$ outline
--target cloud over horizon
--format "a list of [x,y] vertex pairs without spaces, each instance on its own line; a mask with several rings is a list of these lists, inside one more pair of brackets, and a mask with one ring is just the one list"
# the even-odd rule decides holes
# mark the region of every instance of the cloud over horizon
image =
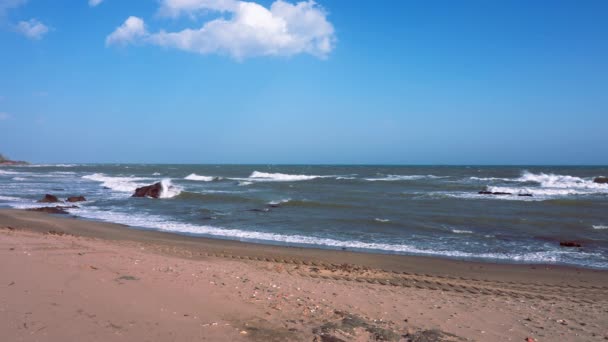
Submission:
[[268,8],[254,2],[227,0],[161,0],[159,15],[174,18],[185,16],[195,18],[198,14],[212,12],[229,14],[228,18],[222,17],[205,22],[201,27],[172,32],[161,30],[156,33],[149,33],[142,18],[131,16],[120,26],[106,38],[106,45],[122,45],[143,43],[205,55],[210,54],[227,55],[238,60],[259,56],[289,56],[305,53],[324,59],[333,49],[336,38],[333,26],[327,19],[327,14],[324,9],[311,0],[299,2],[294,4],[281,0],[277,0]]

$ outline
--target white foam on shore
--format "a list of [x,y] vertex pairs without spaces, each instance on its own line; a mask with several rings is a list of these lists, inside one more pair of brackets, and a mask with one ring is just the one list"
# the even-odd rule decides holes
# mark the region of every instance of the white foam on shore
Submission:
[[370,181],[409,181],[413,180],[430,179],[437,179],[444,178],[446,177],[431,175],[387,175],[386,177],[372,178],[365,178],[365,180]]
[[596,230],[601,230],[608,229],[608,225],[593,225],[592,228]]
[[[205,225],[196,225],[168,220],[163,217],[152,214],[146,215],[97,210],[93,207],[82,207],[77,209],[72,209],[71,213],[87,218],[168,232],[206,236],[212,236],[229,239],[258,242],[269,242],[310,246],[323,246],[335,248],[347,248],[359,250],[394,252],[418,255],[430,255],[463,258],[476,258],[535,263],[547,263],[564,262],[562,255],[575,255],[579,256],[585,253],[578,251],[574,252],[562,250],[527,252],[517,254],[513,253],[473,253],[460,251],[423,249],[405,244],[395,244],[366,242],[354,240],[341,240],[301,235],[290,235],[266,232],[231,229]],[[595,267],[608,268],[608,262],[597,262],[590,265]]]
[[194,173],[191,174],[183,178],[187,180],[198,181],[210,182],[212,181],[220,179],[218,177],[208,176],[198,175]]

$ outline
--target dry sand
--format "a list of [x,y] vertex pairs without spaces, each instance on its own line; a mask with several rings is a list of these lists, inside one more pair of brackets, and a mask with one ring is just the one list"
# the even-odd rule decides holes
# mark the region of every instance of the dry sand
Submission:
[[6,341],[327,341],[409,340],[414,341],[524,341],[527,337],[539,341],[608,341],[608,272],[547,265],[505,265],[456,261],[419,257],[391,256],[346,252],[269,246],[189,237],[150,231],[137,230],[118,225],[86,221],[15,210],[0,210],[0,340]]

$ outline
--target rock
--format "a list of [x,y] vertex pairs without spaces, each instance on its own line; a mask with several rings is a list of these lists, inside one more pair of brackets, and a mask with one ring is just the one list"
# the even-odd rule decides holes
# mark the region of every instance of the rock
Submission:
[[503,192],[499,192],[483,191],[479,191],[478,194],[489,195],[512,195],[512,193]]
[[30,208],[25,210],[29,211],[33,211],[46,213],[51,214],[68,214],[68,212],[64,209],[61,207],[40,207],[38,208]]
[[565,247],[582,247],[582,244],[578,242],[574,241],[561,241],[560,244],[560,246]]
[[67,202],[77,202],[86,201],[86,198],[83,196],[72,196],[67,198]]
[[594,179],[594,183],[603,184],[608,184],[608,177],[600,176],[601,177],[597,177]]
[[520,197],[533,197],[533,195],[531,194],[527,194],[529,193],[521,194],[521,193],[517,195]]
[[55,203],[60,202],[58,198],[56,196],[48,194],[45,194],[44,198],[38,201],[40,203]]
[[141,187],[136,189],[135,192],[132,196],[133,197],[144,197],[159,198],[161,194],[162,190],[162,186],[160,182],[147,186]]

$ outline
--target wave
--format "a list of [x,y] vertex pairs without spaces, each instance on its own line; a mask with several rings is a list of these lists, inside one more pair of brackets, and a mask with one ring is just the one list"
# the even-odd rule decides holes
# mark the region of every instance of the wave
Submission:
[[253,182],[249,181],[239,181],[238,184],[238,186],[247,186],[253,184]]
[[20,172],[10,171],[0,170],[0,175],[18,175],[23,173]]
[[12,180],[19,181],[24,181],[28,179],[21,177],[20,177],[13,177]]
[[592,225],[593,229],[600,230],[608,229],[608,225],[593,225],[593,227]]
[[301,181],[312,180],[317,178],[321,178],[334,177],[334,176],[307,175],[295,175],[279,173],[270,173],[255,171],[249,176],[248,180],[253,181],[282,181],[286,182],[289,181]]
[[375,218],[374,220],[378,222],[385,223],[390,222],[390,220],[389,219]]
[[183,190],[184,189],[178,186],[174,185],[173,185],[170,179],[164,179],[160,181],[162,189],[159,197],[162,198],[172,198],[178,196]]
[[[94,181],[101,182],[101,186],[108,188],[115,191],[129,193],[133,193],[137,188],[149,185],[153,182],[155,183],[154,179],[142,177],[114,177],[99,173],[82,176],[82,178]],[[161,189],[160,198],[172,198],[178,196],[183,190],[180,186],[173,185],[170,179],[164,179],[160,181],[161,185]],[[145,183],[141,182],[143,181],[148,181]]]
[[202,181],[207,182],[216,181],[221,179],[221,177],[206,176],[198,175],[194,173],[191,174],[183,178],[187,180],[198,181]]
[[370,181],[408,181],[413,180],[430,179],[434,179],[447,178],[442,176],[428,175],[387,175],[386,177],[374,178],[365,178],[365,180]]
[[586,179],[574,176],[566,175],[547,174],[543,173],[536,174],[525,171],[517,180],[521,182],[532,182],[540,184],[541,187],[548,188],[560,188],[584,190],[601,190],[601,192],[608,192],[608,185],[593,182],[593,179]]
[[136,188],[150,184],[145,183],[141,183],[141,181],[150,181],[150,178],[134,177],[118,177],[108,176],[102,173],[94,173],[94,174],[82,176],[82,178],[94,181],[101,182],[101,186],[106,187],[112,190],[122,192],[134,192]]
[[491,177],[476,177],[472,176],[474,177],[469,177],[470,180],[481,181],[504,181],[509,182],[509,181],[513,182],[517,182],[519,181],[518,179],[510,178]]
[[162,175],[158,172],[155,172],[154,171],[153,176],[159,176]]
[[[252,231],[219,227],[207,225],[200,225],[171,221],[164,217],[152,214],[139,215],[130,213],[112,212],[97,210],[90,210],[94,207],[82,207],[77,209],[73,209],[72,213],[87,218],[116,223],[137,227],[188,235],[217,237],[227,239],[257,242],[277,243],[306,246],[323,246],[333,248],[349,248],[355,250],[381,251],[395,253],[401,253],[419,255],[430,255],[463,258],[504,260],[514,262],[545,263],[568,262],[561,256],[570,256],[573,252],[558,249],[554,250],[516,253],[474,253],[454,250],[430,249],[424,249],[406,244],[397,244],[373,242],[367,242],[355,240],[343,240],[295,234],[291,235],[258,231]],[[591,262],[590,266],[604,268],[608,267],[608,262]],[[578,255],[585,252],[577,251]]]
[[286,198],[286,199],[277,200],[268,202],[268,205],[275,206],[281,205],[282,204],[287,203],[292,200],[290,198]]
[[458,234],[472,234],[473,232],[474,231],[468,230],[463,230],[455,229],[451,229],[452,232]]

